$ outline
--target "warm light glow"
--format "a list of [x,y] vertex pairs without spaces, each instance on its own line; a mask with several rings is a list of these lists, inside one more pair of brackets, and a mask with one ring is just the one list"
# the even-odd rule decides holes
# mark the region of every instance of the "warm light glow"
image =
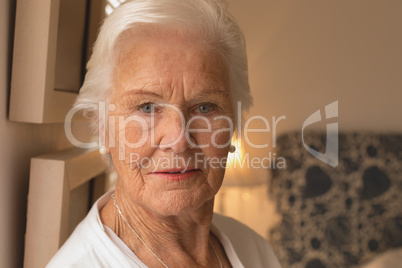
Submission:
[[236,161],[241,160],[244,155],[244,150],[243,146],[241,142],[238,138],[234,137],[233,137],[231,142],[231,146],[232,145],[236,147],[236,151],[233,153],[229,153],[228,156],[228,168],[231,168],[233,165],[234,161]]
[[107,0],[107,3],[105,7],[105,12],[108,17],[112,12],[113,12],[115,8],[119,7],[120,5],[126,1],[127,0]]
[[116,7],[120,6],[121,3],[117,0],[108,0],[108,1],[113,7],[114,8],[118,8]]
[[113,7],[108,4],[105,6],[105,12],[108,17],[113,11],[114,10]]
[[244,192],[242,195],[242,200],[244,201],[248,201],[250,198],[250,194],[248,192]]

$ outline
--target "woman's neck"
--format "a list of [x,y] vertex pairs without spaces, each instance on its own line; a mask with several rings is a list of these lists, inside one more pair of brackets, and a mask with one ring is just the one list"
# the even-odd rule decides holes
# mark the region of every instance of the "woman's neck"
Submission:
[[[182,266],[186,263],[198,266],[210,266],[211,261],[216,261],[216,257],[210,247],[210,243],[219,244],[218,240],[210,234],[210,229],[213,212],[213,200],[210,200],[198,208],[180,215],[161,215],[151,212],[146,209],[127,200],[122,191],[116,190],[115,194],[115,198],[118,209],[114,204],[113,198],[109,200],[105,207],[101,209],[100,216],[103,224],[111,228],[134,253],[146,264],[159,266],[161,265],[152,253],[156,254],[162,260],[172,267]],[[142,242],[138,239],[137,234],[144,241]],[[123,216],[123,218],[119,213],[119,208]]]

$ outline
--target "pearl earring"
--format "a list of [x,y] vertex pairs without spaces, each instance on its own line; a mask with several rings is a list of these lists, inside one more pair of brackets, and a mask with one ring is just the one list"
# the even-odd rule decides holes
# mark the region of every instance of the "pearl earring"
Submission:
[[230,153],[234,153],[236,151],[236,147],[234,145],[230,145],[229,150]]
[[105,155],[107,152],[107,150],[105,146],[101,146],[99,149],[100,154]]

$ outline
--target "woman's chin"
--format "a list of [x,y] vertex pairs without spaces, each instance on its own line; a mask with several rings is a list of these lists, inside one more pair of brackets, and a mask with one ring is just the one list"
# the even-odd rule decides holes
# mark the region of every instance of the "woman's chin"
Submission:
[[152,200],[152,204],[149,206],[154,214],[155,213],[161,216],[182,216],[194,213],[200,212],[204,214],[206,210],[210,210],[212,214],[213,206],[213,201],[214,195],[210,195],[196,196],[192,193],[187,190],[176,190],[174,191],[170,191],[166,193],[160,198]]

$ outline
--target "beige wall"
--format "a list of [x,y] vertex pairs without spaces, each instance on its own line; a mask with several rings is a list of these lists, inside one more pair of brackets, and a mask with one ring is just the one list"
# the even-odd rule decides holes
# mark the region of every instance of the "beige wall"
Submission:
[[281,130],[300,129],[302,123],[309,114],[335,100],[339,100],[340,128],[346,130],[402,131],[402,122],[400,118],[402,114],[402,36],[401,32],[402,18],[402,0],[382,0],[331,1],[309,0],[298,1],[268,0],[249,1],[229,0],[229,6],[245,32],[248,48],[250,79],[255,101],[255,107],[252,114],[275,115],[286,115],[287,119]]
[[[287,119],[278,123],[277,133],[293,130],[301,130],[304,120],[315,111],[334,101],[339,100],[339,130],[369,130],[379,132],[389,131],[402,132],[402,38],[401,30],[402,20],[402,0],[348,0],[332,1],[310,0],[255,0],[251,1],[235,0],[228,0],[230,9],[245,32],[249,62],[250,83],[255,101],[255,105],[249,115],[262,115],[272,121],[271,117],[285,115]],[[255,144],[272,143],[270,134],[262,133],[251,135]],[[249,149],[250,153],[257,156],[265,156],[270,149]],[[325,123],[315,125],[315,128],[325,129]],[[254,171],[250,175],[261,176],[265,174]]]
[[15,123],[8,121],[8,112],[10,84],[10,79],[13,31],[15,14],[15,0],[1,0],[0,3],[0,169],[1,173],[0,202],[0,267],[22,267],[26,216],[26,208],[28,190],[29,176],[30,158],[38,155],[63,149],[67,147],[71,146],[65,137],[63,124],[52,124],[42,125]]
[[[256,106],[251,110],[252,115],[262,115],[266,117],[286,115],[287,119],[278,124],[278,132],[300,129],[303,122],[311,113],[335,100],[339,100],[339,122],[341,130],[402,131],[402,104],[402,37],[401,33],[402,17],[402,0],[358,0],[354,1],[346,0],[337,1],[307,0],[300,1],[268,0],[249,1],[239,0],[229,0],[230,8],[238,19],[246,34],[248,45],[250,79]],[[29,167],[30,158],[36,155],[61,149],[70,146],[65,138],[62,125],[57,124],[45,125],[37,125],[14,123],[7,120],[11,58],[15,0],[1,0],[0,5],[0,112],[0,168],[1,172],[0,203],[0,267],[20,267],[22,263]],[[265,134],[254,135],[254,143],[265,142],[270,138]],[[250,171],[250,176],[265,177],[266,171]],[[263,156],[267,154],[267,150],[255,150],[253,154]]]

